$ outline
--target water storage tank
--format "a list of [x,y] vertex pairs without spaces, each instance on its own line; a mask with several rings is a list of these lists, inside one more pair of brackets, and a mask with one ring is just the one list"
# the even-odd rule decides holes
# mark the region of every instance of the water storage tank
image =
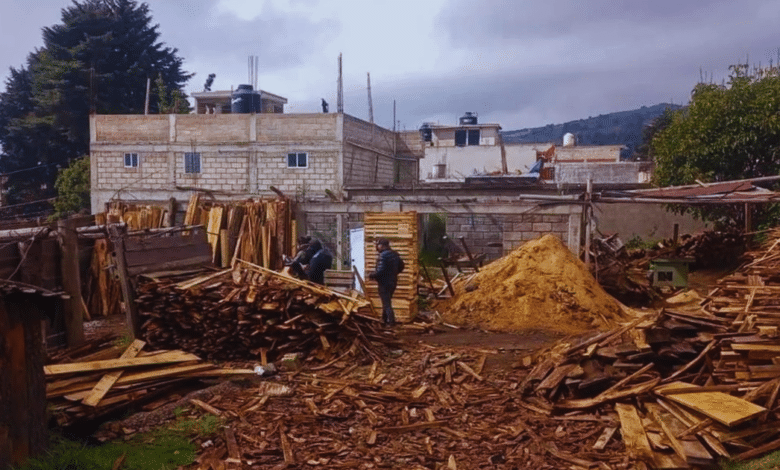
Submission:
[[251,113],[260,111],[260,94],[254,91],[252,85],[240,85],[231,95],[231,113]]
[[464,116],[460,117],[459,120],[460,125],[476,125],[478,122],[476,113],[470,112],[465,112]]
[[563,146],[566,147],[571,147],[575,145],[576,141],[574,134],[570,133],[566,133],[563,137]]
[[422,141],[427,142],[431,142],[432,140],[432,129],[430,123],[425,122],[427,123],[423,123],[419,130],[421,135]]

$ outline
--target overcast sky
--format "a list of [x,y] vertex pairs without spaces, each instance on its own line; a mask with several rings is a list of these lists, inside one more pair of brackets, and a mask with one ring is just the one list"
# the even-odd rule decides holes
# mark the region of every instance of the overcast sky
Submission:
[[[196,73],[185,91],[202,91],[208,73],[217,73],[212,90],[228,89],[248,81],[248,56],[259,57],[259,88],[288,98],[287,112],[319,112],[322,97],[336,110],[337,54],[343,53],[345,113],[368,120],[366,73],[370,72],[375,123],[393,128],[393,100],[397,101],[397,117],[401,128],[415,129],[427,121],[453,125],[465,111],[478,112],[480,122],[499,122],[505,130],[540,126],[666,102],[685,104],[702,73],[720,83],[731,64],[748,60],[755,65],[778,61],[780,4],[777,0],[621,0],[514,0],[394,0],[387,2],[360,0],[149,0],[153,21],[160,24],[161,40],[180,51],[185,70]],[[10,66],[22,66],[28,53],[42,45],[40,28],[60,22],[60,10],[71,3],[66,0],[1,0],[0,5],[0,71],[4,84]]]

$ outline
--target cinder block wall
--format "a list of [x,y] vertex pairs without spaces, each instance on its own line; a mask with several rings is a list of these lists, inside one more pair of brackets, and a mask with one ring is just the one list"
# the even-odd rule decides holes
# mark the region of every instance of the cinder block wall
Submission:
[[[448,215],[446,221],[446,233],[461,247],[459,237],[464,237],[473,256],[484,252],[489,260],[497,259],[509,253],[526,242],[540,237],[546,234],[551,234],[559,238],[566,244],[568,239],[570,215],[564,214],[529,214],[507,215],[473,214],[471,215]],[[499,244],[502,246],[488,246]]]
[[620,145],[607,145],[603,146],[583,146],[561,147],[556,147],[555,152],[555,157],[557,160],[576,161],[611,161],[616,162],[620,161]]
[[[325,195],[325,190],[339,191],[342,186],[342,170],[339,165],[342,149],[342,116],[337,114],[242,114],[194,115],[101,115],[92,117],[91,156],[92,203],[93,211],[100,211],[107,200],[118,197],[145,200],[187,199],[190,191],[177,189],[181,187],[218,191],[223,196],[238,198],[270,194],[272,185],[291,196]],[[184,172],[184,155],[188,152],[201,153],[201,172],[192,174]],[[307,152],[307,168],[287,168],[287,154]],[[124,153],[136,153],[139,157],[138,168],[124,168]],[[381,178],[388,178],[391,162],[380,165]]]

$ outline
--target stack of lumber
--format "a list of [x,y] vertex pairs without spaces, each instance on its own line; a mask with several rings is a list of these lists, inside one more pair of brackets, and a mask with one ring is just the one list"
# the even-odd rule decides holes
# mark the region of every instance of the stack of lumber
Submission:
[[735,273],[721,280],[696,311],[665,310],[656,316],[642,317],[620,328],[574,343],[562,343],[527,361],[527,365],[535,364],[523,384],[523,390],[542,410],[572,414],[591,412],[618,414],[623,441],[632,457],[656,468],[682,468],[712,464],[720,459],[750,459],[780,448],[780,341],[777,330],[780,325],[780,303],[776,300],[780,285],[777,264],[780,259],[780,238],[775,238],[766,250],[747,254],[752,260]]
[[104,225],[107,223],[125,223],[130,230],[140,230],[164,227],[168,213],[168,209],[162,206],[133,204],[121,201],[114,201],[109,203],[107,212],[99,213],[95,215],[95,221],[97,225]]
[[202,225],[207,228],[208,239],[212,249],[214,264],[224,267],[228,267],[234,257],[271,269],[282,269],[282,255],[292,255],[295,237],[293,219],[292,205],[286,198],[254,200],[231,203],[218,203],[202,200],[199,193],[194,193],[190,199],[185,216],[184,225]]
[[139,286],[137,302],[145,338],[154,346],[166,348],[174,347],[198,354],[210,359],[243,359],[265,357],[273,360],[287,353],[310,353],[319,351],[329,356],[357,341],[365,352],[373,357],[372,342],[385,342],[385,336],[377,332],[378,322],[362,315],[368,302],[313,283],[301,280],[240,260],[235,268],[177,283],[166,281],[149,282]]
[[183,384],[199,378],[254,373],[252,369],[222,369],[202,361],[196,355],[179,351],[149,351],[144,341],[136,340],[124,347],[118,345],[116,336],[105,336],[77,347],[52,354],[44,370],[46,378],[46,396],[50,403],[50,409],[60,426],[67,426],[86,420],[94,420],[133,407],[145,405],[149,408],[159,406],[175,398],[170,396],[182,389]]
[[[375,244],[376,240],[382,238],[388,239],[391,243],[391,248],[398,252],[405,264],[405,269],[398,277],[398,282],[392,301],[397,321],[404,323],[412,321],[417,314],[417,287],[419,275],[418,258],[418,224],[416,212],[366,212],[364,216],[365,260],[365,274],[375,271],[377,258]],[[367,282],[366,287],[367,295],[374,304],[374,311],[381,312],[381,302],[378,292],[378,288],[376,282]]]

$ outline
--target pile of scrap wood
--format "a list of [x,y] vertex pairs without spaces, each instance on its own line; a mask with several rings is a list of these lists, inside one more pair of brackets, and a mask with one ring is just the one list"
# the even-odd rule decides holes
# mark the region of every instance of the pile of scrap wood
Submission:
[[139,285],[137,303],[145,339],[156,347],[175,347],[201,355],[210,359],[246,359],[266,356],[273,360],[287,353],[310,353],[319,351],[329,356],[357,341],[368,355],[376,357],[372,344],[388,342],[388,337],[377,330],[379,322],[366,316],[368,303],[364,300],[243,261],[237,261],[237,267],[177,283],[170,281],[154,281]]
[[44,369],[46,380],[46,397],[50,402],[50,409],[60,426],[68,426],[82,421],[99,419],[133,407],[144,406],[148,409],[152,409],[176,398],[186,384],[201,378],[240,374],[254,374],[252,369],[223,369],[202,361],[195,355],[181,351],[147,351],[145,342],[136,340],[126,347],[118,346],[116,335],[108,335],[79,346],[61,351],[51,355]]
[[694,260],[691,269],[721,268],[725,266],[736,266],[744,250],[744,238],[738,230],[726,230],[724,231],[707,231],[694,236],[684,234],[676,244],[673,240],[662,240],[650,248],[628,249],[616,234],[603,238],[594,238],[591,243],[591,269],[594,276],[609,294],[626,304],[637,305],[644,304],[659,298],[658,293],[653,289],[647,275],[652,260],[662,258],[685,258]]
[[[240,390],[221,387],[197,399],[209,405],[208,409],[196,402],[185,403],[183,417],[191,419],[210,413],[221,418],[223,426],[211,435],[199,435],[193,439],[200,454],[191,468],[365,468],[367,461],[376,468],[435,469],[520,468],[544,469],[589,467],[594,461],[589,443],[613,419],[593,416],[588,419],[566,419],[534,415],[531,404],[522,399],[518,385],[522,373],[504,359],[514,358],[514,354],[488,347],[476,349],[472,346],[437,346],[415,343],[401,354],[389,354],[380,361],[361,361],[356,350],[332,364],[284,374]],[[612,468],[619,468],[625,457],[620,443],[612,439],[597,455]],[[106,428],[100,439],[119,437],[124,428],[139,429],[139,420],[131,418]]]
[[[623,441],[632,457],[656,468],[680,468],[711,464],[720,459],[750,459],[780,448],[780,366],[777,328],[780,324],[780,308],[776,294],[780,288],[777,266],[780,256],[779,237],[763,252],[751,253],[753,260],[736,273],[722,280],[695,312],[666,310],[655,316],[642,317],[625,326],[574,344],[561,343],[537,357],[537,362],[523,383],[525,393],[541,410],[573,416],[586,413],[609,414],[617,412]],[[605,435],[615,431],[605,427]]]

